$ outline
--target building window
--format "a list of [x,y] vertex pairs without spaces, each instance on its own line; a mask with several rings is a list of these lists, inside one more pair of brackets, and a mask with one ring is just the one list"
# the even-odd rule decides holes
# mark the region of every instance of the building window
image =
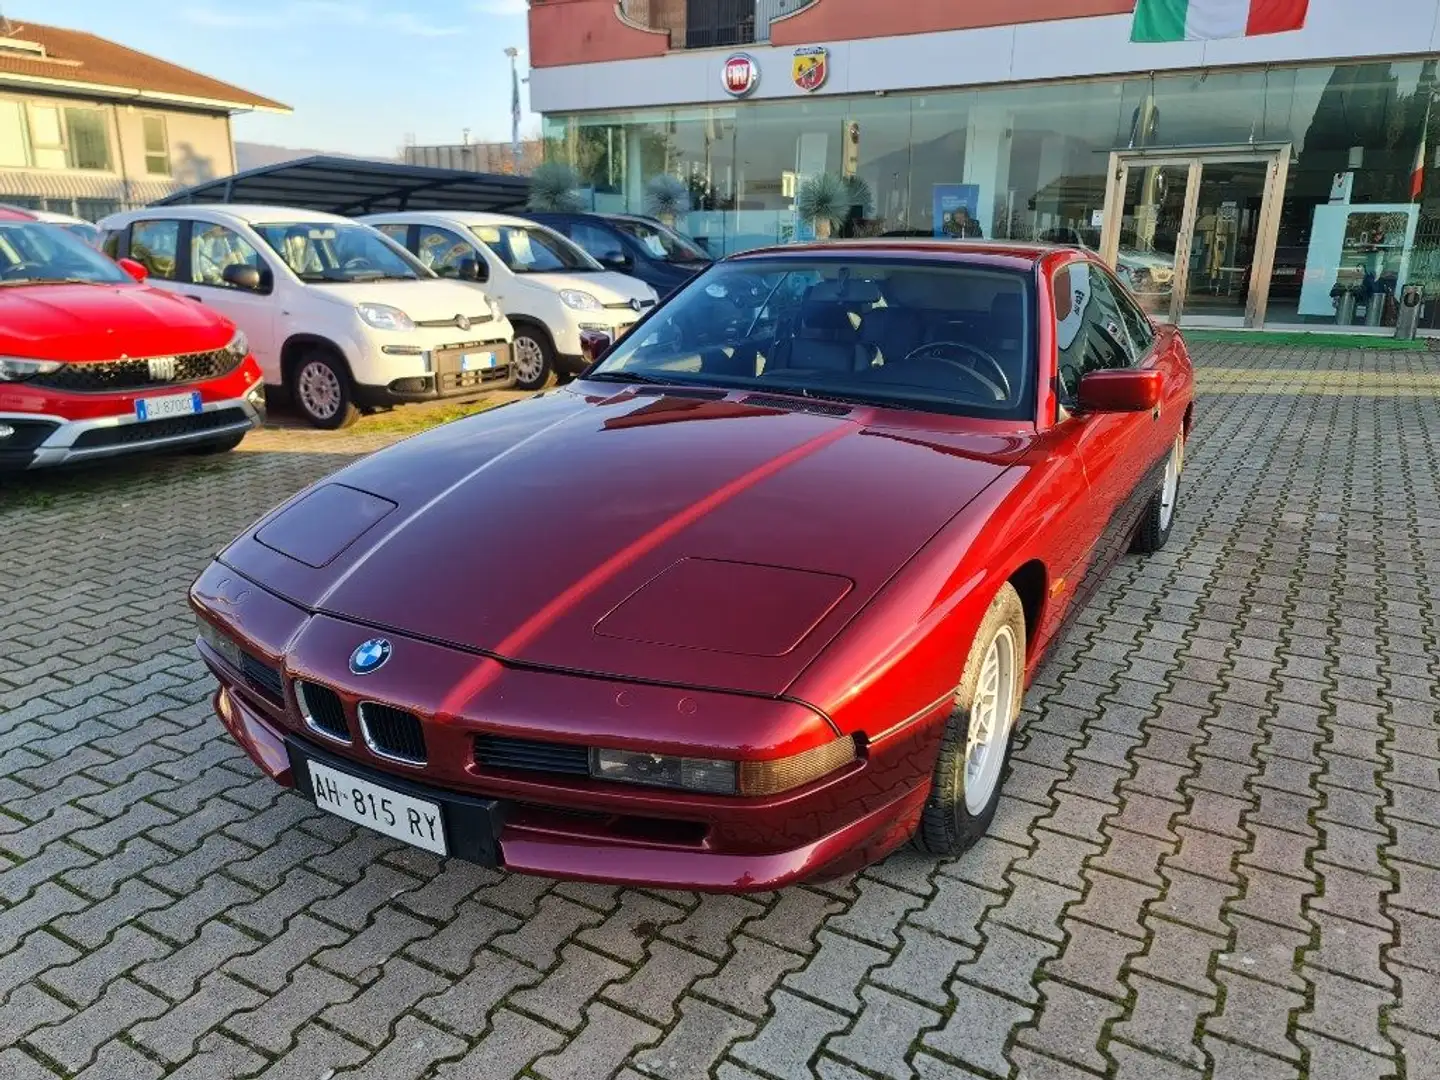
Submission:
[[36,167],[48,169],[62,169],[67,167],[65,140],[62,112],[58,107],[32,104],[29,109],[30,137],[33,163]]
[[109,170],[110,164],[107,115],[99,109],[67,108],[65,114],[68,137],[67,164],[71,169]]
[[28,142],[21,103],[13,100],[0,100],[0,166],[17,167],[26,167],[29,163],[27,149]]
[[146,170],[148,174],[166,176],[170,175],[170,163],[165,118],[157,115],[143,116],[143,124]]

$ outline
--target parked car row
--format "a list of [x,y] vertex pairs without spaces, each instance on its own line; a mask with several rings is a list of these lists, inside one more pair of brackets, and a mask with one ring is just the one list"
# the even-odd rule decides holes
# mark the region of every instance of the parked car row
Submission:
[[268,390],[283,393],[312,426],[332,429],[347,426],[365,410],[503,388],[538,389],[553,375],[565,382],[586,367],[581,341],[589,334],[617,340],[666,294],[710,261],[697,246],[656,222],[629,216],[553,215],[553,223],[489,213],[393,213],[358,220],[286,207],[226,205],[147,208],[113,215],[96,225],[60,214],[0,205],[0,469],[11,470],[159,448],[229,449],[261,418]]

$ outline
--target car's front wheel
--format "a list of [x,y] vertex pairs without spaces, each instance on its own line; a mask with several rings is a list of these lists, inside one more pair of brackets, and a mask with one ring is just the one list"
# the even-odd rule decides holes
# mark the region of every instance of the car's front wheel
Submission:
[[288,389],[292,400],[305,419],[315,427],[332,430],[346,427],[356,422],[360,413],[354,402],[348,371],[343,363],[332,354],[318,349],[303,354],[291,370]]
[[941,740],[931,790],[916,837],[917,846],[936,855],[956,855],[971,847],[986,831],[995,813],[1023,693],[1026,650],[1026,633],[1023,606],[1013,586],[1004,584],[983,618],[968,657]]
[[516,326],[513,348],[513,360],[516,376],[516,387],[522,390],[538,390],[546,384],[554,367],[554,350],[546,334],[532,325],[522,324]]
[[1131,546],[1132,553],[1149,554],[1159,551],[1168,541],[1178,500],[1178,492],[1180,476],[1183,469],[1185,441],[1183,432],[1176,436],[1167,460],[1159,489],[1148,504]]

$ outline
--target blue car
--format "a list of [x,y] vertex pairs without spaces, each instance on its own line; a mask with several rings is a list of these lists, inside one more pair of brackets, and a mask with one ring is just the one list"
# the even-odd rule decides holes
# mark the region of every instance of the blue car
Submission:
[[632,276],[650,285],[662,299],[711,263],[713,258],[692,241],[655,220],[634,215],[526,211],[523,216],[546,225],[565,235],[607,268]]

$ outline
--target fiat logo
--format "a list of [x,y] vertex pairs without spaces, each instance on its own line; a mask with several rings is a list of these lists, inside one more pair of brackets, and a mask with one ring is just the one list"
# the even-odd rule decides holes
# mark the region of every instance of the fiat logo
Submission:
[[455,317],[455,325],[461,330],[468,331],[471,327],[471,320],[462,314]]
[[171,381],[175,379],[177,371],[177,360],[173,357],[155,357],[148,359],[147,364],[149,378],[153,381]]
[[722,83],[726,92],[734,97],[745,97],[755,89],[759,80],[759,69],[757,61],[748,54],[735,54],[727,59],[722,70]]

